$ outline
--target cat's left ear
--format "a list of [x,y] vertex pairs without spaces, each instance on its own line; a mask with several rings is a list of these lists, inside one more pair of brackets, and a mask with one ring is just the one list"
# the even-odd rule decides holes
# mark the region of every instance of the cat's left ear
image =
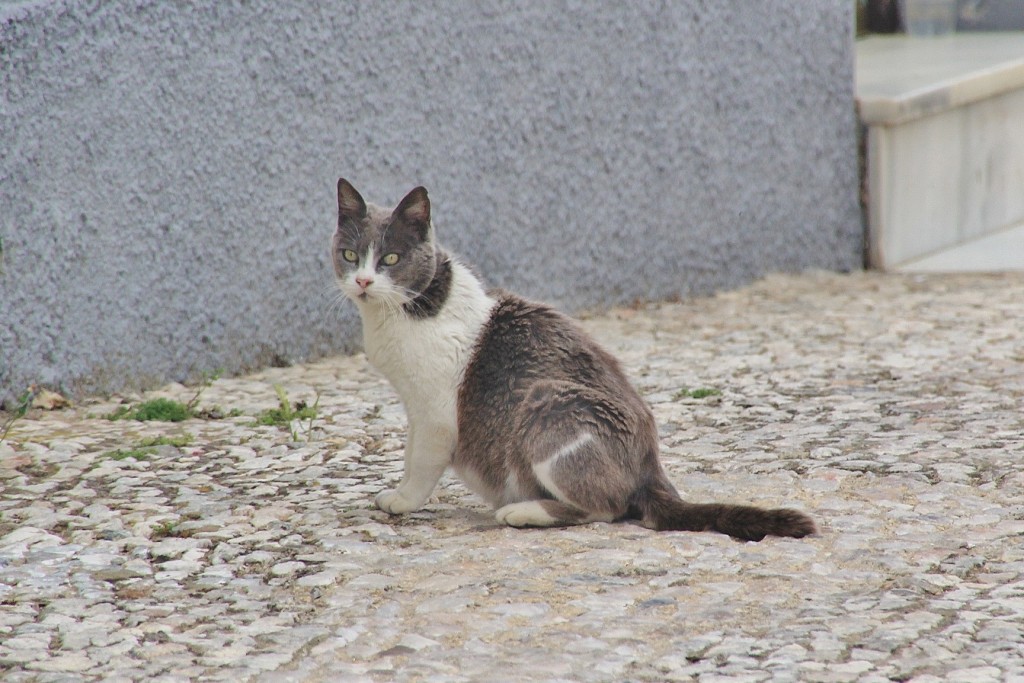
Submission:
[[393,213],[394,218],[418,227],[421,237],[425,239],[430,225],[430,204],[426,189],[421,186],[414,189],[404,197]]
[[356,220],[360,220],[366,217],[367,209],[365,202],[361,196],[351,184],[343,178],[339,178],[338,183],[338,198],[339,216],[345,218]]

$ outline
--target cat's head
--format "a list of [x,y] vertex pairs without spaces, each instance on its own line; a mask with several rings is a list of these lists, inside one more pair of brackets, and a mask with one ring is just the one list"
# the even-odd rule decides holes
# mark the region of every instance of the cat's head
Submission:
[[423,292],[434,277],[438,262],[430,216],[430,205],[426,190],[422,187],[414,188],[392,211],[367,203],[349,182],[342,178],[338,182],[338,224],[332,242],[334,268],[341,289],[346,296],[361,305],[374,305],[389,309],[396,309],[410,302]]

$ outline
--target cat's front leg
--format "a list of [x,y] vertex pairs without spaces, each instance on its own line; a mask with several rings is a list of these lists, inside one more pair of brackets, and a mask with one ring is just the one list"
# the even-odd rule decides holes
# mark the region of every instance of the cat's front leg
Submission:
[[397,489],[385,490],[376,496],[375,503],[381,509],[391,514],[402,514],[417,510],[426,502],[447,467],[450,463],[455,444],[455,433],[452,429],[435,425],[417,425],[410,420],[409,435],[405,452],[405,466],[402,480]]

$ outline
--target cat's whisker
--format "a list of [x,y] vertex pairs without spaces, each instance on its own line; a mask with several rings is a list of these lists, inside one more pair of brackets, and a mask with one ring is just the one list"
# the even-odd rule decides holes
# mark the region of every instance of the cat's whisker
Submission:
[[402,305],[392,297],[385,297],[384,301],[390,315],[397,316],[402,314]]
[[345,298],[343,293],[338,289],[337,285],[329,287],[325,287],[321,290],[321,294],[327,299],[326,306],[328,312],[336,312],[341,310],[342,302]]
[[340,315],[345,309],[349,303],[348,297],[341,292],[336,292],[328,302],[328,312],[335,314]]

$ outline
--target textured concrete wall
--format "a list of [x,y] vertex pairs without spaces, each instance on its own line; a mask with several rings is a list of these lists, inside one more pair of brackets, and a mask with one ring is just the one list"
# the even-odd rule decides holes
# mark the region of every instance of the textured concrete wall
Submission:
[[496,284],[575,308],[679,296],[738,285],[769,271],[858,267],[862,248],[856,190],[850,1],[838,0],[679,0],[671,3],[466,1],[370,2],[91,2],[64,0],[0,5],[0,269],[0,397],[36,381],[74,393],[131,387],[222,368],[231,372],[269,362],[303,359],[358,347],[358,321],[352,308],[332,306],[332,280],[326,249],[334,224],[336,178],[344,174],[371,202],[392,203],[418,183],[429,187],[439,236]]

